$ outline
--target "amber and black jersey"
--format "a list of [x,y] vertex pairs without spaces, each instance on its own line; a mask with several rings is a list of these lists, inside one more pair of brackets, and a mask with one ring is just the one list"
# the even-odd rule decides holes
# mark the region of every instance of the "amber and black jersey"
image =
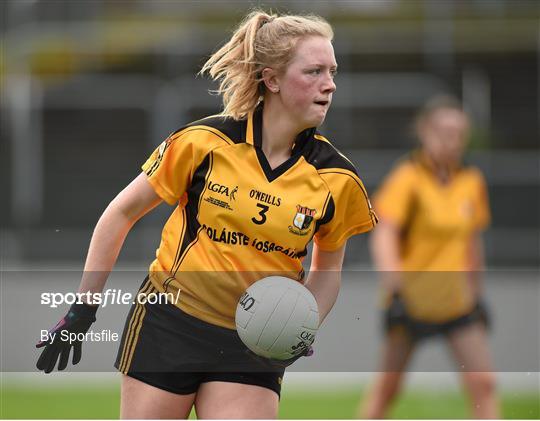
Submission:
[[234,329],[234,313],[238,299],[244,290],[255,281],[270,274],[279,274],[303,281],[302,260],[311,239],[323,250],[330,251],[340,248],[350,236],[371,230],[376,222],[366,191],[352,163],[314,129],[304,130],[297,138],[290,158],[278,167],[271,168],[262,150],[262,104],[247,119],[238,121],[220,116],[209,117],[190,124],[171,134],[154,152],[142,167],[157,194],[168,203],[177,206],[164,227],[160,245],[150,269],[151,281],[160,292],[179,292],[178,307],[203,321]]
[[374,206],[382,221],[390,222],[400,229],[399,245],[403,280],[402,291],[409,313],[418,320],[441,323],[463,316],[472,310],[474,303],[468,279],[470,244],[472,235],[487,228],[490,221],[490,211],[486,183],[480,170],[471,166],[462,166],[454,170],[449,181],[443,185],[438,179],[432,164],[424,153],[417,151],[401,160],[385,179],[374,197]]

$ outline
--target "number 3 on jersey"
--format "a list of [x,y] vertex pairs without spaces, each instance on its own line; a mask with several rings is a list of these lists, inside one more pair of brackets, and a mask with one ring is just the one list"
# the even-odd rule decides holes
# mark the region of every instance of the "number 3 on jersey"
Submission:
[[254,217],[251,219],[253,223],[258,224],[256,225],[261,225],[265,223],[267,218],[266,217],[266,213],[269,209],[269,206],[267,206],[259,203],[258,202],[257,207],[261,209],[258,215],[260,216],[260,219],[257,219]]

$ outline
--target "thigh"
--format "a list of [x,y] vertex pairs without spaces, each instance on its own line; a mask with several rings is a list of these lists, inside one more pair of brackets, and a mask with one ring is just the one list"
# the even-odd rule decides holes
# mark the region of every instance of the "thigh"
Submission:
[[264,387],[248,384],[244,384],[228,382],[213,381],[201,384],[197,393],[195,404],[198,419],[276,419],[278,414],[279,400],[278,394],[274,391]]
[[492,367],[491,354],[489,349],[487,332],[484,324],[480,322],[476,322],[454,330],[448,334],[447,339],[450,348],[460,370],[467,372],[483,372],[492,371]]
[[396,327],[388,331],[382,345],[380,366],[379,368],[382,373],[395,372],[401,372],[405,370],[409,362],[415,348],[415,345],[410,336],[404,328]]
[[129,376],[123,375],[121,386],[121,398],[120,419],[186,419],[189,415],[195,399],[195,393],[185,395],[181,395],[166,391],[150,385]]

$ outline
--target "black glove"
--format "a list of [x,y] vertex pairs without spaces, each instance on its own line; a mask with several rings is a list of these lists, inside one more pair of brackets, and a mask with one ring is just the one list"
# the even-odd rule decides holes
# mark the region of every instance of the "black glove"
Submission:
[[296,361],[300,358],[304,356],[309,356],[313,355],[314,351],[311,344],[303,349],[300,353],[289,359],[283,360],[274,359],[261,356],[256,354],[248,349],[246,352],[250,358],[258,362],[263,366],[271,371],[279,371],[285,369]]
[[72,362],[75,365],[80,361],[82,352],[82,342],[78,339],[70,342],[69,333],[81,334],[85,334],[89,329],[92,323],[96,320],[95,315],[98,307],[89,305],[84,303],[80,304],[75,303],[70,308],[66,316],[57,323],[48,333],[48,340],[37,343],[36,348],[44,348],[37,362],[36,367],[46,373],[52,372],[59,358],[58,370],[64,370],[67,365],[71,348],[74,347]]
[[386,331],[390,330],[396,326],[403,326],[407,327],[410,321],[407,313],[405,304],[401,296],[398,292],[394,292],[391,298],[391,302],[389,306],[385,312],[384,318],[384,322]]

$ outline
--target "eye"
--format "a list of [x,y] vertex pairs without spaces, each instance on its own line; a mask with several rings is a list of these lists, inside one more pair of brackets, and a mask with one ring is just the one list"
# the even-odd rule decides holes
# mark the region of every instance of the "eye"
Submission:
[[319,75],[321,73],[321,69],[317,68],[316,69],[312,69],[307,72],[310,74],[315,75]]
[[338,73],[337,69],[333,69],[331,70],[330,71],[331,77],[334,78],[335,78]]

